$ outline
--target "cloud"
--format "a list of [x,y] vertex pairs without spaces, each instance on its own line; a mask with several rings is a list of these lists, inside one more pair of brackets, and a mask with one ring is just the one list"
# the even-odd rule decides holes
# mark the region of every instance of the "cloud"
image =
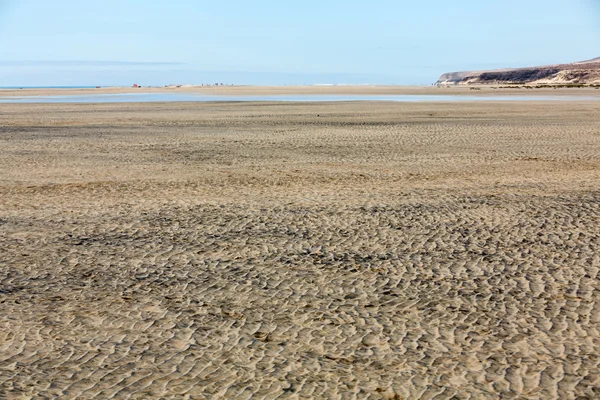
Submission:
[[142,62],[120,61],[90,61],[78,60],[62,61],[48,60],[26,61],[14,61],[0,60],[0,81],[5,85],[13,83],[6,83],[9,79],[17,85],[32,81],[37,82],[40,77],[47,76],[53,76],[60,80],[69,77],[87,77],[90,81],[95,81],[95,77],[110,77],[128,73],[130,77],[140,73],[151,72],[165,72],[182,71],[186,69],[186,63],[168,62]]
[[356,73],[280,72],[232,70],[208,70],[199,65],[175,62],[87,61],[55,61],[49,60],[27,61],[0,61],[0,86],[96,86],[128,86],[134,83],[156,86],[171,84],[193,84],[222,82],[230,84],[277,85],[325,83],[340,84],[361,84],[370,83],[374,84],[395,83],[426,84],[441,74],[424,68],[416,72],[409,68],[398,68],[395,75]]
[[81,60],[26,60],[22,61],[0,60],[0,66],[15,67],[51,67],[55,68],[66,67],[81,67],[85,68],[102,67],[104,68],[109,67],[173,67],[186,65],[186,63],[172,62],[155,62],[149,61],[145,62],[125,61],[105,61],[95,60],[91,61]]

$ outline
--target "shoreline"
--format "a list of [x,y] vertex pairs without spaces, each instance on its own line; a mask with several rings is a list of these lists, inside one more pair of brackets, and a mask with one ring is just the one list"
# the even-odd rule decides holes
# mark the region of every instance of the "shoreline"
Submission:
[[510,96],[518,95],[589,96],[600,95],[600,90],[594,87],[584,88],[503,88],[496,86],[435,87],[429,86],[355,86],[350,85],[346,86],[224,86],[220,87],[210,86],[154,87],[143,87],[139,88],[127,87],[76,88],[44,88],[0,89],[0,97],[46,96],[63,95],[118,94],[133,94],[144,93],[151,94],[174,93],[194,93],[210,95],[238,95],[242,96],[287,95],[423,95],[431,95]]

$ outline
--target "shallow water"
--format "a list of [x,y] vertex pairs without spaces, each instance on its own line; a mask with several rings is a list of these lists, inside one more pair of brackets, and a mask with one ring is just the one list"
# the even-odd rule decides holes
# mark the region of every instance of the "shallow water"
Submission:
[[483,96],[461,95],[273,95],[251,96],[221,95],[210,95],[190,93],[128,93],[126,94],[60,95],[52,96],[14,96],[0,97],[0,103],[114,103],[137,102],[325,102],[348,101],[383,101],[406,102],[445,102],[468,101],[567,101],[600,100],[600,96],[530,96],[526,95],[508,96]]

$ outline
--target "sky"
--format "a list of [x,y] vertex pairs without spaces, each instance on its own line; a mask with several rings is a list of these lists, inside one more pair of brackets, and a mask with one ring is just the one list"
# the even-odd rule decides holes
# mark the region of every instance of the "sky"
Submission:
[[430,85],[444,72],[566,63],[600,57],[600,0],[513,0],[493,1],[471,0],[425,0],[413,1],[391,0],[211,0],[97,0],[0,0],[0,86],[23,86],[152,85],[213,83],[267,85],[325,84],[381,84]]

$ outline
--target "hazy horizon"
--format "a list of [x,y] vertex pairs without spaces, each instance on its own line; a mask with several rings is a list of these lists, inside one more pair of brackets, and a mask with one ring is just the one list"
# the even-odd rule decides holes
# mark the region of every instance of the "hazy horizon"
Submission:
[[87,4],[72,0],[60,0],[55,2],[0,0],[0,86],[109,86],[189,84],[296,85],[332,84],[429,85],[445,72],[554,64],[580,61],[600,56],[595,49],[600,38],[600,6],[591,0],[571,1],[568,7],[560,0],[522,2],[509,0],[501,4],[482,4],[474,0],[451,4],[437,0],[427,0],[416,4],[404,5],[388,0],[377,0],[366,6],[363,2],[334,0],[326,4],[313,0],[291,5],[282,5],[271,0],[259,0],[250,5],[240,0],[235,0],[220,4],[204,4],[188,0],[180,0],[168,5],[160,2],[133,0],[124,4],[116,0]]

